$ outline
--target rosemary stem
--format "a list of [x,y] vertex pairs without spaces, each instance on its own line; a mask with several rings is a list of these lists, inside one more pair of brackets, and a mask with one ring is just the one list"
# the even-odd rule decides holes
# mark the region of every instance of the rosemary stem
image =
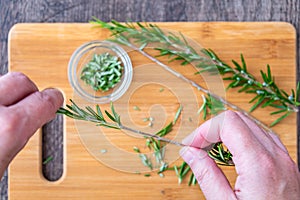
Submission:
[[254,121],[257,125],[261,127],[267,131],[268,133],[275,134],[275,133],[273,130],[250,114],[248,112],[237,106],[224,99],[224,98],[219,96],[204,88],[195,82],[187,78],[181,74],[176,71],[172,69],[167,65],[161,62],[152,56],[148,54],[144,51],[134,45],[130,44],[132,43],[127,43],[127,47],[128,46],[135,50],[139,52],[146,57],[152,61],[156,63],[162,67],[167,71],[171,73],[177,77],[188,83],[194,87],[198,90],[210,95],[224,104],[239,112],[240,112]]
[[161,137],[157,135],[148,133],[138,130],[125,126],[121,125],[119,125],[119,128],[125,130],[142,135],[147,137],[154,138],[160,141],[163,141],[169,143],[174,144],[178,146],[187,146],[179,142],[172,140],[170,140],[166,138]]

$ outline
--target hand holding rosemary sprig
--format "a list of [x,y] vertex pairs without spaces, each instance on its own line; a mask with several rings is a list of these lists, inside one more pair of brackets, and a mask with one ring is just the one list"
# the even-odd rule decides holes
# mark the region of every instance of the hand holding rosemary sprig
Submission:
[[[299,199],[300,193],[300,175],[297,165],[293,161],[279,138],[275,135],[267,133],[259,127],[249,118],[238,112],[227,111],[205,122],[191,134],[182,141],[188,146],[181,149],[180,154],[193,171],[204,194],[207,199]],[[222,141],[233,154],[237,176],[233,189],[222,171],[210,157],[201,149],[212,143],[217,143]],[[209,134],[213,128],[215,134]],[[189,146],[195,146],[200,148],[187,147]]]

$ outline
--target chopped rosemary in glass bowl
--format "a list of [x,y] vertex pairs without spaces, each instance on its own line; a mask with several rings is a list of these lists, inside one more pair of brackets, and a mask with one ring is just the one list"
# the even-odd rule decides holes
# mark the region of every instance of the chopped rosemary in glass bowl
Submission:
[[117,44],[107,41],[91,41],[80,46],[73,54],[70,60],[68,70],[68,75],[69,81],[75,92],[84,99],[94,103],[106,103],[117,100],[119,98],[126,92],[132,80],[133,73],[131,61],[126,51]]

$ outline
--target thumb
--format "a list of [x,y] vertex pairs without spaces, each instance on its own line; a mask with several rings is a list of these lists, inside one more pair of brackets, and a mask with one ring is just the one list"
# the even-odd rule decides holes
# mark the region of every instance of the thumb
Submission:
[[216,164],[208,155],[206,151],[199,149],[191,147],[184,147],[180,150],[180,154],[185,161],[191,168],[207,200],[208,199],[237,199],[227,179],[220,168]]

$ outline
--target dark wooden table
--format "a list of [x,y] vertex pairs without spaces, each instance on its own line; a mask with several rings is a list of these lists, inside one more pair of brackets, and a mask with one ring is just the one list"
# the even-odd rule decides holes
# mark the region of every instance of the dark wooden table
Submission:
[[[32,22],[86,22],[95,16],[105,21],[112,19],[123,21],[129,19],[133,21],[231,21],[283,21],[288,22],[294,25],[297,31],[297,48],[299,53],[299,37],[300,17],[300,0],[288,0],[284,1],[278,0],[224,0],[220,1],[214,0],[210,1],[202,0],[174,0],[172,1],[166,0],[72,0],[0,0],[0,74],[5,74],[8,70],[7,43],[9,30],[15,23]],[[49,179],[54,179],[61,174],[61,164],[62,157],[60,151],[62,147],[62,140],[60,131],[61,119],[57,118],[56,120],[43,128],[44,132],[44,140],[48,142],[44,146],[53,147],[48,149],[51,155],[55,154],[55,159],[49,167],[44,169],[44,172]],[[7,175],[5,175],[2,180],[0,187],[1,193],[1,199],[7,199]],[[298,145],[300,141],[300,135],[298,132]],[[298,158],[300,153],[298,146]],[[299,62],[299,54],[298,52],[297,57]],[[48,136],[51,132],[51,137]],[[299,76],[299,70],[297,72]]]

